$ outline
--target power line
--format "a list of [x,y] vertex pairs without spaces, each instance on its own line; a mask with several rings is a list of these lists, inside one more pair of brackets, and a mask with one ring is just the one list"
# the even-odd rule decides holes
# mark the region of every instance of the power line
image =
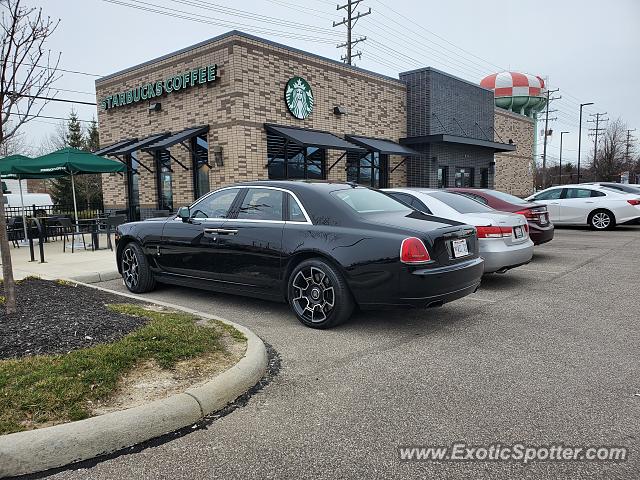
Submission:
[[589,116],[595,117],[595,120],[587,120],[588,123],[595,123],[596,127],[588,131],[595,131],[594,150],[593,166],[594,172],[595,180],[598,181],[597,159],[597,154],[598,140],[599,132],[605,129],[599,127],[601,121],[608,121],[608,119],[601,119],[601,115],[602,116],[606,115],[606,111],[602,113],[597,113]]
[[[38,118],[51,119],[56,120],[69,121],[69,119],[67,118],[50,116],[40,115],[27,115],[21,114],[18,112],[8,112],[9,115],[14,115],[21,116],[29,118]],[[96,120],[95,119],[91,120],[77,119],[78,121],[87,123],[91,123]]]
[[139,10],[191,21],[199,23],[224,27],[243,28],[257,33],[276,36],[277,37],[288,38],[305,41],[325,43],[335,43],[332,39],[300,34],[296,34],[279,30],[265,28],[247,24],[215,21],[212,17],[194,14],[183,10],[175,9],[145,2],[140,2],[156,8],[154,8],[137,5],[118,0],[101,0],[104,2],[123,6]]
[[[37,68],[50,69],[57,71],[74,74],[97,77],[101,77],[102,75],[90,73],[74,70],[63,69],[58,67],[47,66],[28,63],[23,62],[19,64],[21,65],[28,66]],[[16,62],[9,60],[5,60],[6,62],[11,64],[15,64]]]
[[7,92],[7,95],[11,96],[11,95],[24,98],[29,98],[43,100],[47,101],[62,102],[67,103],[89,105],[94,106],[98,105],[94,102],[90,102],[80,101],[69,99],[62,99],[58,98],[24,94],[20,94],[16,92]]

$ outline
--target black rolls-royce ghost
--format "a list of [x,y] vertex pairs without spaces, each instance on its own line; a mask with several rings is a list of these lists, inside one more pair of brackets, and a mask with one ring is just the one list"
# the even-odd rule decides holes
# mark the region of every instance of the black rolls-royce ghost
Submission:
[[349,318],[356,305],[363,309],[408,306],[437,306],[473,293],[478,287],[483,271],[483,261],[478,255],[478,243],[474,227],[421,213],[379,191],[347,183],[292,181],[259,181],[220,189],[204,196],[188,207],[181,207],[176,216],[123,224],[116,231],[118,268],[129,291],[140,293],[150,291],[157,282],[177,284],[273,300],[288,302],[300,321],[309,327],[326,328],[334,326]]

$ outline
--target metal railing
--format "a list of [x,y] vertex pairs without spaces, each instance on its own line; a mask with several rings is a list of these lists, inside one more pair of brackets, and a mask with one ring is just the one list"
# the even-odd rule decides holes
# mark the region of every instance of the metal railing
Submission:
[[[25,205],[25,215],[29,217],[63,216],[75,220],[75,215],[73,205]],[[104,208],[86,208],[78,211],[78,219],[84,219],[95,218],[104,215]],[[10,207],[5,207],[5,211],[7,218],[14,217],[22,217],[22,207],[18,206],[12,206]]]

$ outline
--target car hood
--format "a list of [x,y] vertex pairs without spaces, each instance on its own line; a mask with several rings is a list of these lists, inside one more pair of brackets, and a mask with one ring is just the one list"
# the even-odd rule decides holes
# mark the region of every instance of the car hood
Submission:
[[474,213],[462,214],[466,222],[475,226],[507,226],[511,227],[525,224],[526,220],[523,215],[504,212],[487,212],[485,213]]

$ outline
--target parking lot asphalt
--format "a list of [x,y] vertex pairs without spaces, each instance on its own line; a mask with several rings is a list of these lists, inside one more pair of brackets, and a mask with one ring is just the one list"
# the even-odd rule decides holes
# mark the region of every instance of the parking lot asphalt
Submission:
[[[79,470],[67,470],[54,475],[61,479],[91,478],[96,479],[148,478],[158,479],[265,478],[275,479],[410,478],[552,478],[640,478],[640,301],[640,227],[622,227],[610,232],[593,232],[586,229],[557,229],[554,241],[536,248],[533,262],[503,275],[486,276],[478,293],[436,309],[369,312],[358,313],[349,323],[329,331],[315,331],[300,324],[284,305],[164,285],[148,296],[206,311],[246,325],[274,347],[281,357],[281,370],[270,384],[251,398],[248,404],[217,420],[204,429],[133,454],[122,455]],[[525,443],[535,445],[563,444],[577,446],[620,445],[630,449],[627,462],[536,462],[527,465],[517,462],[400,462],[397,447],[447,445],[459,441],[477,445]],[[124,290],[119,281],[100,284],[118,290]]]

